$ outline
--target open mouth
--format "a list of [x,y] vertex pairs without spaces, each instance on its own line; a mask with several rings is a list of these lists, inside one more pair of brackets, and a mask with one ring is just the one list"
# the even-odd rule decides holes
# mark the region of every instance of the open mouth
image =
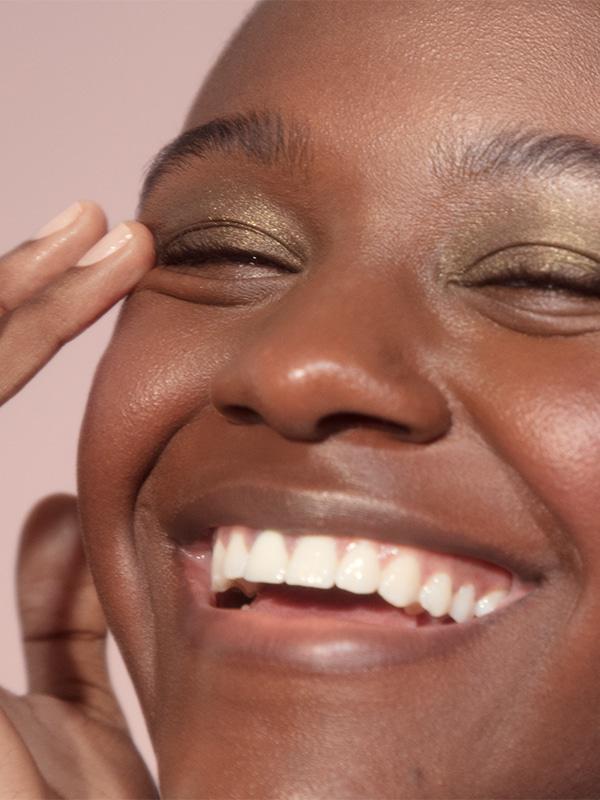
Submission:
[[192,647],[230,664],[278,665],[288,669],[332,674],[394,668],[416,661],[459,658],[476,647],[494,652],[499,643],[526,631],[533,614],[542,614],[552,563],[526,544],[531,540],[519,530],[507,532],[501,524],[502,514],[490,518],[485,531],[448,516],[443,524],[429,511],[405,507],[374,496],[284,486],[263,482],[217,484],[182,502],[167,504],[161,514],[161,527],[172,544],[174,578],[180,585],[178,613],[182,630]]
[[319,533],[282,531],[234,525],[212,528],[212,540],[183,551],[196,562],[195,582],[203,584],[207,604],[218,609],[244,612],[247,619],[259,613],[273,617],[325,619],[381,625],[391,628],[416,628],[464,624],[502,609],[528,593],[534,586],[503,567],[478,559],[355,537],[330,536]]

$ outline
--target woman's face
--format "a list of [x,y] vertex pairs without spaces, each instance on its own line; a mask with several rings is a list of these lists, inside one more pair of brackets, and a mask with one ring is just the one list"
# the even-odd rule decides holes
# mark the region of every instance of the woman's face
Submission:
[[[210,75],[185,123],[189,134],[159,164],[143,198],[140,217],[156,235],[159,261],[130,297],[98,372],[82,433],[80,460],[81,509],[90,559],[103,604],[137,686],[156,747],[164,796],[241,797],[587,797],[599,786],[600,520],[600,148],[598,5],[516,2],[493,3],[415,2],[273,3],[259,6]],[[256,608],[211,608],[205,581],[211,529],[235,524],[409,546],[484,583],[514,579],[521,597],[471,622],[408,628],[378,610],[368,624],[323,613],[324,590],[311,611],[292,598],[297,616],[283,616],[282,594]],[[260,255],[252,260],[205,253],[232,248]],[[204,128],[211,120],[243,113],[251,118]]]

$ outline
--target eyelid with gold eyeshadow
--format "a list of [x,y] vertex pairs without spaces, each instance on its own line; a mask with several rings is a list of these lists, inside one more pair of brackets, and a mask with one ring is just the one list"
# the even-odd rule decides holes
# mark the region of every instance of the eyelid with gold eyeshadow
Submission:
[[[461,273],[451,275],[448,282],[466,287],[501,286],[518,289],[524,288],[566,292],[583,296],[600,297],[600,262],[583,253],[553,245],[534,244],[528,245],[521,244],[503,248],[483,257]],[[495,269],[490,269],[489,262],[501,262]],[[537,261],[539,265],[537,268],[531,264]],[[481,264],[487,266],[482,272]],[[476,277],[469,277],[474,272]]]
[[220,220],[207,222],[182,231],[164,242],[157,238],[157,262],[159,266],[167,266],[185,265],[198,267],[207,262],[249,262],[262,265],[286,272],[301,272],[303,257],[283,241],[253,226],[230,221]]

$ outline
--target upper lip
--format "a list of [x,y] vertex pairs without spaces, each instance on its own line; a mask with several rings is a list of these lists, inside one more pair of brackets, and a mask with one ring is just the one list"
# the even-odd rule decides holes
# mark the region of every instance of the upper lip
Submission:
[[505,546],[500,547],[481,532],[464,529],[451,529],[425,512],[393,504],[380,499],[348,492],[307,489],[295,489],[268,484],[235,482],[223,484],[203,492],[177,512],[167,525],[170,536],[182,546],[208,536],[218,526],[243,525],[256,529],[274,528],[288,533],[321,531],[326,534],[381,540],[459,556],[475,558],[492,563],[513,573],[524,581],[537,582],[542,577],[543,569]]

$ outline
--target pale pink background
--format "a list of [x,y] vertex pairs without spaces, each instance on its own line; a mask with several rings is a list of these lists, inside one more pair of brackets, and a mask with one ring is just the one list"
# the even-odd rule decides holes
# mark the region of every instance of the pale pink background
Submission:
[[[90,198],[102,204],[111,224],[133,216],[143,168],[156,150],[179,131],[184,114],[200,83],[225,42],[254,4],[251,0],[204,0],[200,2],[22,2],[0,2],[0,252],[10,248],[75,199]],[[0,683],[15,692],[25,689],[14,599],[13,568],[19,526],[29,506],[39,497],[52,491],[75,491],[75,458],[78,430],[93,371],[116,319],[114,310],[69,345],[20,394],[0,410],[0,470],[1,490],[0,629],[2,633]],[[115,647],[111,642],[111,663],[118,689],[138,743],[150,762],[151,752],[136,700]]]

